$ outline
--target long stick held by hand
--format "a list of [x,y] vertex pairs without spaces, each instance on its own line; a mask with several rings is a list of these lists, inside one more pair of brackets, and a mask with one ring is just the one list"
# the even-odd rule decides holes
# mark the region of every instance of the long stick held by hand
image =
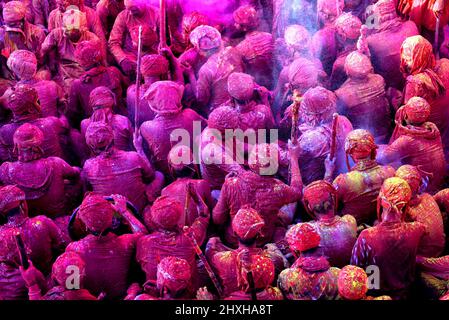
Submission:
[[134,118],[135,132],[137,132],[139,123],[138,124],[139,119],[139,115],[140,93],[140,88],[141,76],[140,69],[141,65],[142,45],[142,27],[140,24],[139,28],[138,37],[138,45],[137,60],[136,81],[136,85],[135,106],[135,111]]
[[336,139],[337,127],[338,117],[338,113],[334,113],[333,115],[332,126],[331,138],[330,153],[330,159],[334,159],[335,158],[336,150]]
[[160,0],[160,18],[159,16],[160,23],[159,34],[160,44],[160,48],[166,47],[167,46],[166,29],[166,1],[164,0]]
[[16,244],[18,249],[22,267],[25,269],[28,269],[29,267],[29,263],[28,258],[23,240],[20,233],[15,235]]
[[436,21],[435,36],[434,43],[434,47],[436,58],[437,59],[439,59],[439,36],[440,22],[440,18],[438,17],[437,16]]

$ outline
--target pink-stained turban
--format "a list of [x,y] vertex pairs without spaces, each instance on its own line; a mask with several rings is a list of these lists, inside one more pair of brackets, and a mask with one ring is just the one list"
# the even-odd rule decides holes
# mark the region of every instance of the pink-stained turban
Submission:
[[338,278],[338,289],[339,293],[344,299],[351,300],[360,300],[364,298],[368,290],[368,279],[367,275],[363,269],[359,267],[351,265],[347,265],[341,269]]
[[150,86],[145,93],[144,97],[147,101],[151,109],[158,114],[165,115],[176,114],[180,112],[182,108],[181,102],[184,90],[183,86],[171,81],[157,81]]
[[10,70],[18,77],[23,80],[29,80],[33,79],[37,71],[37,60],[35,55],[33,52],[26,50],[16,50],[11,53],[7,61],[7,65]]
[[216,28],[206,25],[202,25],[195,28],[190,34],[190,41],[194,47],[199,49],[208,51],[209,50],[215,49],[220,47],[222,42],[220,32]]
[[112,227],[114,212],[115,212],[113,207],[103,196],[90,193],[86,196],[83,201],[79,208],[78,215],[79,218],[85,225],[89,230],[95,233],[101,234],[108,228]]
[[320,236],[316,230],[311,224],[305,223],[298,223],[292,227],[288,230],[285,237],[292,251],[299,251],[301,252],[316,248],[319,246],[321,240]]
[[260,234],[262,228],[264,227],[265,223],[263,219],[256,210],[249,207],[242,207],[237,213],[234,217],[232,223],[232,228],[234,232],[240,239],[244,240],[248,240],[253,239]]
[[140,70],[143,77],[150,76],[159,76],[166,75],[169,70],[169,64],[168,60],[164,57],[158,54],[150,54],[142,57]]
[[[178,226],[179,221],[183,212],[183,207],[180,202],[174,199],[167,196],[161,196],[154,202],[150,212],[151,216],[151,221],[161,228],[165,230],[175,230]],[[151,224],[147,217],[146,221],[147,225],[151,225]]]
[[250,100],[253,96],[254,90],[255,85],[253,77],[247,74],[235,72],[229,75],[227,85],[228,83],[228,91],[231,96],[236,99],[242,101]]

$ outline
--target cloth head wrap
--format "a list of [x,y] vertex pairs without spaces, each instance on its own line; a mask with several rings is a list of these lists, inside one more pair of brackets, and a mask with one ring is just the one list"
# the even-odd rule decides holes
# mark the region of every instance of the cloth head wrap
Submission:
[[236,72],[229,75],[227,84],[228,86],[228,91],[231,96],[236,99],[242,101],[250,100],[253,96],[254,90],[255,85],[253,77],[249,75],[244,73],[240,73]]
[[331,205],[333,206],[334,210],[336,210],[337,193],[334,186],[330,183],[324,180],[320,180],[313,182],[305,187],[303,193],[303,200],[307,211],[313,216],[315,212],[320,213],[326,213]]
[[408,183],[404,180],[400,178],[396,177],[392,177],[385,180],[382,185],[377,200],[377,209],[378,219],[380,222],[382,218],[381,213],[381,207],[387,204],[392,207],[397,209],[401,205],[406,206],[412,198],[412,192],[410,187]]
[[112,109],[115,105],[116,104],[115,95],[110,89],[104,86],[100,86],[92,90],[89,96],[89,106],[94,110],[105,108]]
[[233,16],[235,23],[236,23],[251,30],[257,28],[259,25],[259,18],[256,10],[253,6],[249,5],[245,5],[238,8],[238,9],[234,11]]
[[360,30],[362,26],[360,19],[353,15],[349,13],[344,12],[336,19],[335,24],[336,29],[338,34],[339,34],[351,40],[355,40],[359,38],[360,34]]
[[142,57],[140,70],[143,77],[150,76],[158,76],[167,75],[169,69],[169,65],[168,60],[164,57],[158,54],[150,54]]
[[170,256],[165,258],[160,261],[157,267],[157,286],[159,289],[164,288],[168,289],[171,293],[175,293],[188,287],[192,273],[191,271],[191,267],[187,261],[183,259],[176,257]]
[[364,298],[368,290],[368,279],[367,275],[363,269],[359,267],[351,265],[347,265],[341,269],[338,278],[338,289],[339,293],[344,299],[351,300],[360,300]]
[[353,51],[347,56],[345,60],[345,66],[344,66],[346,74],[351,78],[356,78],[363,79],[374,70],[370,59],[365,55],[357,51]]
[[18,21],[25,19],[26,13],[26,8],[25,6],[22,2],[18,1],[11,1],[4,4],[2,13],[3,15],[3,19],[6,24]]
[[368,156],[369,154],[373,155],[373,151],[375,151],[378,147],[375,142],[373,135],[369,131],[362,129],[357,129],[352,131],[347,135],[345,143],[345,150],[346,154],[352,154],[354,151],[362,155]]
[[412,191],[413,192],[417,192],[419,189],[422,183],[422,176],[420,171],[417,167],[410,165],[403,165],[396,170],[396,172],[395,176],[404,180],[408,183]]
[[12,208],[8,208],[11,203],[23,201],[26,199],[24,191],[23,191],[19,188],[13,185],[6,185],[8,186],[1,187],[0,190],[0,214],[5,214],[7,209],[14,209]]
[[25,84],[19,84],[12,88],[13,92],[8,98],[8,108],[12,111],[15,116],[20,116],[30,114],[40,114],[41,108],[38,102],[38,94],[35,88],[29,85]]
[[239,123],[239,114],[237,110],[229,106],[222,106],[215,109],[210,113],[208,121],[208,127],[219,130],[221,132],[223,132],[227,129],[234,129],[238,127]]
[[182,145],[173,146],[168,155],[168,162],[171,167],[175,170],[180,170],[187,166],[191,165],[193,162],[193,156],[191,150],[188,146]]
[[[165,230],[173,231],[178,228],[179,221],[181,217],[183,212],[183,208],[180,202],[174,199],[167,196],[161,196],[154,202],[150,212],[151,216],[151,221],[161,228]],[[151,225],[151,224],[147,217],[146,221],[147,225]]]
[[309,31],[304,27],[300,25],[291,25],[286,28],[284,35],[284,39],[287,45],[293,48],[297,51],[305,51],[310,49],[311,37]]
[[10,55],[7,61],[7,65],[10,70],[18,77],[22,80],[29,80],[33,79],[37,71],[37,60],[35,55],[33,52],[26,50],[14,50]]
[[407,104],[403,106],[401,112],[398,113],[403,115],[404,119],[397,119],[400,120],[406,120],[412,124],[418,125],[426,122],[430,115],[431,111],[431,107],[429,103],[424,99],[420,97],[413,97],[408,100]]
[[102,122],[91,122],[87,128],[85,136],[86,142],[91,149],[95,152],[102,150],[108,150],[113,144],[114,138],[113,131],[110,125]]
[[287,232],[285,237],[291,249],[291,250],[303,252],[318,247],[321,239],[319,234],[316,230],[311,224],[305,223],[298,223],[290,228]]
[[163,115],[167,115],[176,114],[180,112],[182,108],[181,102],[184,90],[183,86],[171,81],[157,81],[150,86],[145,93],[144,97],[147,101],[151,109],[158,114]]
[[90,40],[92,41],[83,41],[77,45],[75,52],[75,58],[78,63],[84,68],[93,67],[91,66],[103,64],[102,63],[104,59],[101,48],[101,44],[97,41]]
[[190,41],[194,47],[199,49],[208,51],[209,50],[215,49],[220,47],[222,42],[220,32],[216,28],[206,25],[202,25],[195,28],[190,34]]
[[300,107],[301,112],[304,114],[305,118],[310,118],[310,121],[317,122],[325,122],[331,119],[334,112],[336,112],[336,101],[337,99],[334,93],[322,87],[318,86],[310,89],[306,91],[301,102]]
[[203,25],[207,25],[209,24],[209,20],[207,16],[196,11],[184,15],[182,21],[182,29],[184,34],[188,35],[197,27]]
[[68,277],[72,274],[70,268],[74,267],[78,268],[80,276],[84,276],[85,272],[85,262],[77,253],[73,252],[65,252],[57,258],[52,267],[52,277],[56,280],[59,285],[64,286],[66,285],[66,281]]
[[256,210],[247,206],[240,209],[234,217],[232,221],[232,228],[234,232],[240,239],[244,240],[248,240],[256,238],[260,233],[265,224],[263,219]]
[[[261,143],[254,146],[251,151],[248,158],[248,164],[251,171],[260,175],[274,175],[277,171],[280,155],[279,146],[275,143]],[[270,172],[272,168],[274,172]]]
[[[435,66],[435,58],[433,54],[433,49],[431,43],[423,37],[419,35],[406,38],[402,44],[401,49],[401,71],[405,73],[414,74],[420,73],[427,69],[433,69]],[[410,61],[409,63],[406,61]]]
[[113,218],[115,211],[111,203],[104,199],[103,195],[98,195],[90,193],[84,199],[80,207],[79,206],[78,216],[79,218],[91,232],[98,234],[102,233],[107,229],[111,227],[113,222]]
[[319,71],[315,64],[309,60],[304,58],[298,58],[292,62],[289,68],[288,76],[290,85],[291,85],[292,89],[296,89],[300,90],[300,93],[304,93],[308,89],[314,87],[318,84]]

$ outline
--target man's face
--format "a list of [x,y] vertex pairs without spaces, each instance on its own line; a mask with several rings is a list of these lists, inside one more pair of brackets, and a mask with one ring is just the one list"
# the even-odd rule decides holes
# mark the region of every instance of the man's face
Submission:
[[134,16],[140,16],[144,11],[144,4],[140,1],[130,0],[132,1],[127,1],[126,5],[126,9]]
[[81,35],[81,31],[78,29],[72,28],[70,29],[65,29],[64,33],[72,42],[76,42],[80,39]]

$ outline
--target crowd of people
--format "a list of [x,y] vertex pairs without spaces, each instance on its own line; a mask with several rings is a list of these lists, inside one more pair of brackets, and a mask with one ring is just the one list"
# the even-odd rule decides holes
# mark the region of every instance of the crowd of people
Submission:
[[243,300],[449,300],[449,0],[135,0],[1,0],[0,25],[0,300],[155,300],[160,299]]

